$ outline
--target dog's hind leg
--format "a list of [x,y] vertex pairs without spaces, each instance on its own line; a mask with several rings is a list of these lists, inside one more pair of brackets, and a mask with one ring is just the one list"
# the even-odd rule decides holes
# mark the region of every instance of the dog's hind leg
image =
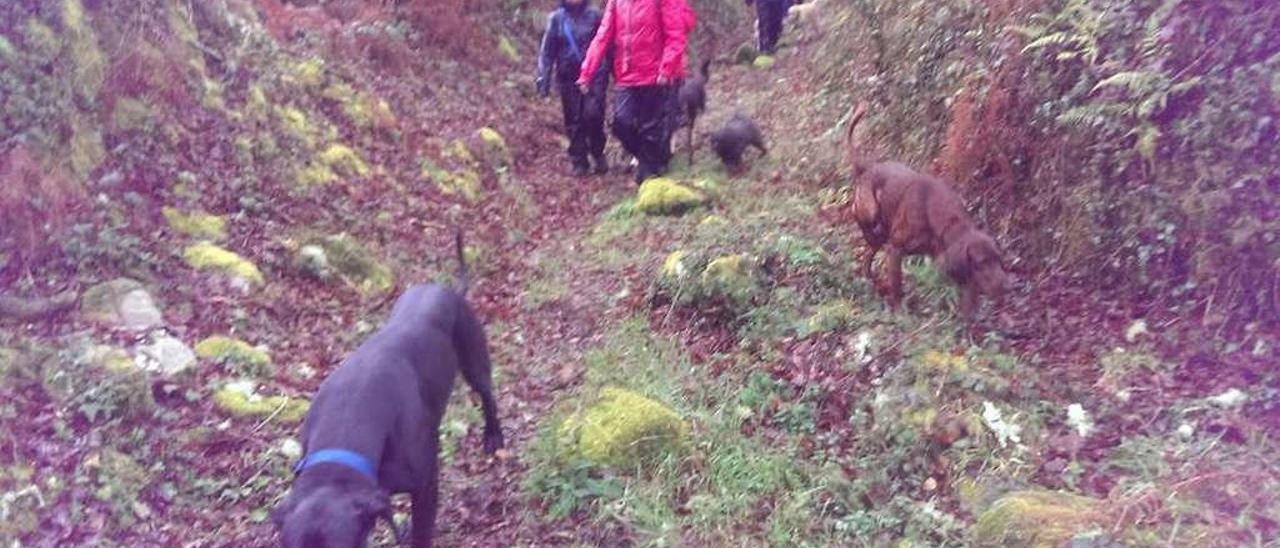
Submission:
[[690,117],[688,133],[688,140],[687,144],[688,148],[688,163],[691,169],[694,162],[694,128],[696,121],[696,114],[691,113]]
[[455,345],[459,353],[459,366],[464,380],[479,395],[485,422],[484,443],[485,452],[491,454],[505,445],[497,412],[496,400],[493,394],[491,376],[491,363],[483,327],[469,306],[460,299],[458,318],[454,328]]
[[890,245],[887,250],[885,263],[887,292],[885,296],[891,310],[899,310],[903,296],[902,261],[902,252],[897,247]]

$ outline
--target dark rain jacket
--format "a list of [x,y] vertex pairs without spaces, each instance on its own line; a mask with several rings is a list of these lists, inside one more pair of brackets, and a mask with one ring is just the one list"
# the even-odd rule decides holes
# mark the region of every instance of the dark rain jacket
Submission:
[[[537,76],[537,86],[540,94],[547,95],[553,82],[560,86],[572,86],[579,77],[581,65],[602,19],[602,13],[587,2],[576,8],[568,8],[562,1],[561,8],[551,13],[541,44]],[[608,75],[606,71],[593,81],[593,87],[602,89],[607,85]],[[566,29],[573,34],[578,50],[575,52],[566,34]]]

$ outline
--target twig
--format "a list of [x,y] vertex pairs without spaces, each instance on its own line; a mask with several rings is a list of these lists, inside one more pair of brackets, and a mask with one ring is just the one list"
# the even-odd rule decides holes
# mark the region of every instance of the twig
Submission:
[[291,401],[286,397],[276,409],[251,430],[251,433],[255,433],[278,415],[286,406]]

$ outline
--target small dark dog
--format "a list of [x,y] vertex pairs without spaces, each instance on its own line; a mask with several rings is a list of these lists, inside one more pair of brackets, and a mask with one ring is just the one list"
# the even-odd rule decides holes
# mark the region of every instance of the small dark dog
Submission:
[[489,355],[483,327],[465,300],[467,272],[462,253],[462,237],[460,231],[455,239],[460,265],[458,290],[436,285],[414,285],[395,303],[389,320],[324,381],[304,421],[301,438],[305,456],[296,467],[293,489],[272,514],[285,547],[362,547],[380,517],[391,521],[390,494],[408,492],[412,500],[412,547],[430,547],[438,500],[438,431],[457,371],[480,397],[485,420],[484,450],[491,454],[504,445],[491,384]]
[[694,149],[694,127],[698,116],[706,110],[706,87],[709,81],[709,71],[712,59],[708,57],[700,66],[700,72],[685,80],[678,92],[678,100],[684,124],[688,126],[688,148],[689,164],[693,165]]
[[[855,178],[852,212],[868,246],[861,265],[862,272],[888,300],[890,308],[897,308],[903,298],[901,260],[906,255],[930,255],[942,271],[959,286],[960,296],[959,309],[961,316],[968,320],[977,312],[981,294],[996,299],[1006,293],[1010,285],[1000,253],[991,237],[978,228],[967,213],[959,195],[945,182],[895,162],[870,163],[853,147],[853,129],[866,112],[866,105],[861,103],[851,118],[847,138]],[[884,285],[877,283],[872,271],[873,258],[882,247],[887,247],[886,267],[888,279]]]
[[767,154],[761,131],[751,119],[742,113],[736,113],[722,128],[711,134],[711,142],[716,153],[724,164],[731,169],[737,169],[741,164],[744,154],[750,145],[760,150],[762,156]]

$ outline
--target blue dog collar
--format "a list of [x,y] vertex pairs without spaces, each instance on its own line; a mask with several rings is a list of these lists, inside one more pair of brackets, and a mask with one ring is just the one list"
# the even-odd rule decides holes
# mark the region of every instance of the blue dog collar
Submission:
[[376,482],[377,478],[374,464],[367,457],[352,451],[344,449],[323,449],[309,454],[299,461],[294,468],[295,475],[299,474],[307,469],[319,464],[326,463],[340,464],[358,472]]

